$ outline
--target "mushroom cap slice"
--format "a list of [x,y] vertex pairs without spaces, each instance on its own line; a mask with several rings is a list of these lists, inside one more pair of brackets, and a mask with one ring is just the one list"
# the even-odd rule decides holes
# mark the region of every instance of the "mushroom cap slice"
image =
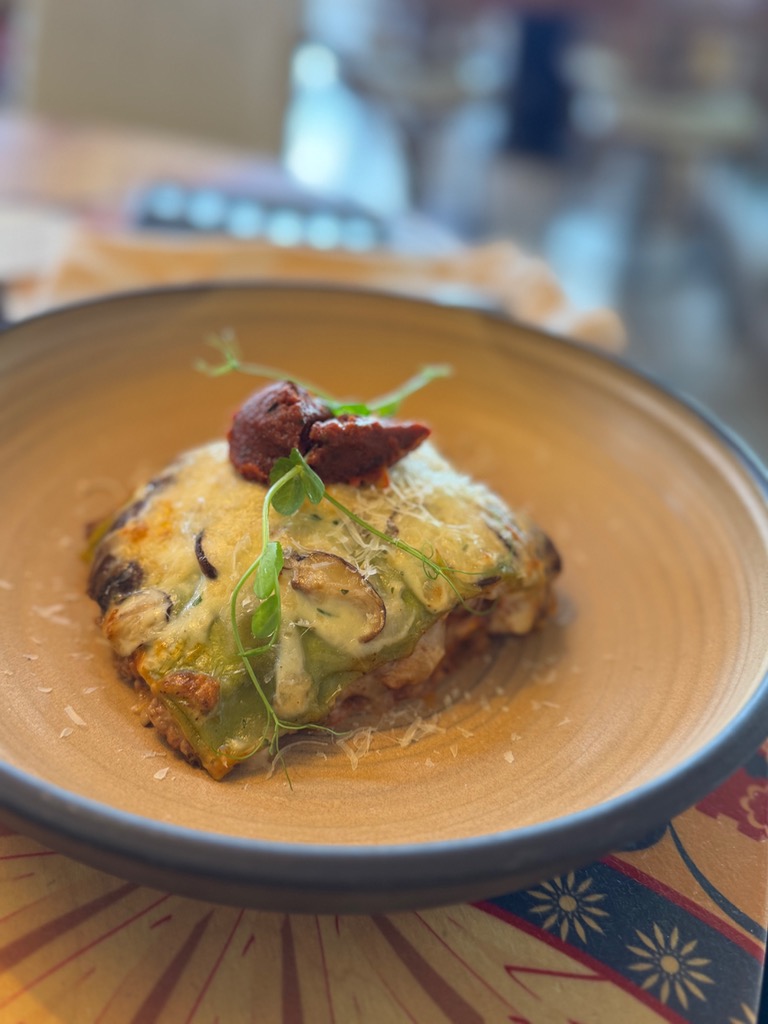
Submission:
[[126,657],[134,652],[138,647],[155,639],[166,625],[171,609],[171,600],[168,594],[158,588],[151,587],[139,590],[129,595],[119,603],[112,606],[104,617],[103,630],[118,656]]
[[321,614],[340,616],[349,622],[350,630],[362,644],[369,642],[381,633],[386,623],[386,608],[378,593],[353,565],[337,555],[321,551],[314,551],[305,555],[295,554],[288,559],[287,566],[291,573],[290,586],[297,591],[314,602]]

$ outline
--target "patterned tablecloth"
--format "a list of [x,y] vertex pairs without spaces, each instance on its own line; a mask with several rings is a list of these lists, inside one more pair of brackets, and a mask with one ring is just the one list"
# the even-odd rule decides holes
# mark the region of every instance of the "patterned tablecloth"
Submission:
[[756,1024],[768,919],[768,744],[714,793],[631,849],[529,889],[471,905],[371,917],[286,915],[225,907],[159,892],[92,870],[6,829],[0,837],[0,1020],[5,1024],[112,1024],[274,1022],[323,1024],[419,1022],[546,1024],[640,1024],[662,1021],[698,1024]]

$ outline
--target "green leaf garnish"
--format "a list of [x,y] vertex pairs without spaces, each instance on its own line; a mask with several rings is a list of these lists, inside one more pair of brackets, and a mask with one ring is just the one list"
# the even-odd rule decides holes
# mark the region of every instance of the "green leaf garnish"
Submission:
[[300,464],[292,457],[293,453],[289,456],[277,458],[274,463],[270,473],[270,483],[275,484]]
[[197,370],[215,378],[233,372],[238,372],[277,381],[290,380],[321,399],[329,408],[333,416],[348,415],[376,415],[386,417],[395,415],[406,398],[425,387],[432,381],[450,376],[453,368],[446,364],[427,365],[398,388],[368,402],[335,398],[313,383],[281,370],[261,364],[245,362],[241,359],[234,335],[229,331],[223,331],[208,338],[208,343],[221,354],[222,362],[213,365],[203,360],[198,360],[195,365]]
[[313,504],[319,504],[325,496],[325,486],[322,480],[317,473],[308,466],[302,456],[296,452],[302,463],[304,470],[302,479],[307,499]]
[[266,365],[242,361],[234,334],[230,331],[223,331],[208,337],[208,344],[221,353],[222,361],[219,365],[213,365],[203,360],[198,360],[194,365],[198,371],[213,377],[223,376],[232,372],[237,372],[266,379],[279,381],[290,380],[328,403],[333,403],[334,399],[315,384]]
[[[282,546],[277,542],[268,542],[264,547],[253,581],[253,592],[263,601],[268,599],[275,589],[275,583],[284,564]],[[264,635],[257,634],[254,628],[254,635]]]
[[279,598],[277,593],[271,593],[266,599],[262,600],[253,615],[251,621],[251,632],[255,638],[271,638],[276,632],[280,625],[281,611]]
[[370,415],[371,409],[367,404],[360,402],[334,402],[331,406],[335,416],[346,414],[361,416]]
[[301,506],[305,499],[305,490],[300,480],[296,476],[286,482],[285,486],[273,496],[272,504],[276,511],[285,516],[289,516],[296,512]]
[[[317,505],[323,498],[325,489],[322,480],[308,465],[297,449],[293,449],[289,457],[283,457],[276,460],[270,474],[270,483],[274,485],[290,475],[290,480],[286,480],[282,487],[273,494],[272,507],[282,515],[289,516],[298,510],[306,499]],[[299,471],[297,476],[294,470]]]
[[369,412],[383,416],[391,416],[396,414],[405,398],[422,389],[432,381],[450,376],[453,368],[446,364],[435,364],[426,366],[397,389],[371,401]]

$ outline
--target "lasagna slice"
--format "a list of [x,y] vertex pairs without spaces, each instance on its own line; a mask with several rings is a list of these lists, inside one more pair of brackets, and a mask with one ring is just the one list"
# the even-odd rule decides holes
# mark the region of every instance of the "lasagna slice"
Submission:
[[553,543],[524,516],[514,514],[489,489],[455,470],[427,440],[391,464],[371,482],[357,474],[354,482],[324,482],[328,500],[305,501],[289,516],[267,508],[270,536],[283,553],[277,575],[279,614],[269,644],[257,644],[248,631],[261,602],[251,585],[241,585],[263,548],[263,511],[269,485],[244,474],[233,456],[232,438],[191,450],[134,495],[93,542],[88,594],[99,604],[101,626],[125,675],[137,683],[146,717],[173,748],[219,780],[240,762],[292,730],[324,726],[340,729],[361,706],[382,712],[404,697],[425,693],[458,649],[480,634],[523,634],[533,629],[552,608],[552,583],[560,568]]

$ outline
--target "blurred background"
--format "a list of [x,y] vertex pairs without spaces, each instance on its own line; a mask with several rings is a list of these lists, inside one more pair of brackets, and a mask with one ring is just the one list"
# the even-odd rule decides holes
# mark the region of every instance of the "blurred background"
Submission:
[[[658,0],[516,3],[499,0],[129,0],[0,0],[0,182],[7,234],[11,206],[45,199],[54,213],[87,206],[75,169],[59,159],[47,167],[49,149],[39,140],[83,125],[188,142],[238,159],[239,175],[227,178],[226,210],[216,175],[198,160],[164,165],[165,174],[134,181],[121,214],[146,230],[209,232],[278,244],[361,250],[386,245],[393,225],[417,225],[422,246],[484,243],[509,238],[547,262],[575,304],[615,308],[627,324],[629,360],[705,403],[768,459],[768,130],[768,7],[763,0]],[[264,162],[276,169],[266,209],[247,170],[258,157],[262,191]],[[14,149],[22,136],[31,157],[11,174]]]

